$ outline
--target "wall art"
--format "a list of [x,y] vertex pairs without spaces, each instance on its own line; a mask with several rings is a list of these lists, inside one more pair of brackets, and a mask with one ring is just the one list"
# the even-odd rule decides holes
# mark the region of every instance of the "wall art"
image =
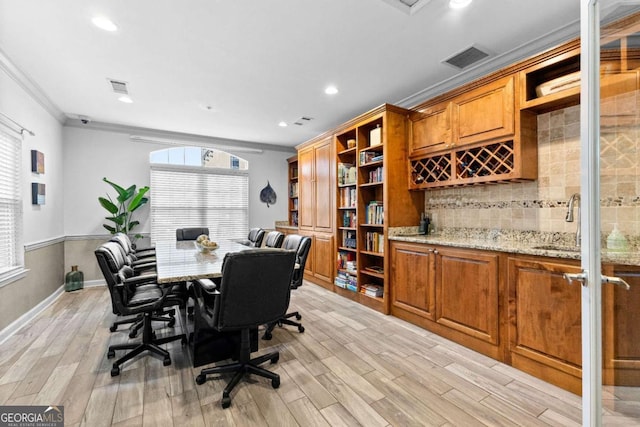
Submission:
[[32,204],[35,205],[44,205],[45,203],[45,184],[43,183],[33,183],[31,184],[32,188]]
[[38,174],[44,174],[45,171],[44,166],[44,153],[40,152],[36,150],[31,150],[31,171]]

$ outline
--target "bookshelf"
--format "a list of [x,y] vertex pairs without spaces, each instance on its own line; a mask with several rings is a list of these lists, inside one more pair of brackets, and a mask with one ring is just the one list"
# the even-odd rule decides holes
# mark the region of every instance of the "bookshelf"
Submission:
[[424,195],[406,190],[406,179],[408,175],[407,146],[408,123],[406,110],[386,104],[355,119],[346,127],[339,129],[335,135],[337,166],[336,182],[337,188],[337,259],[334,289],[337,293],[384,313],[389,313],[389,288],[390,264],[388,254],[388,227],[413,226],[418,225],[420,214],[424,208]]
[[287,159],[288,165],[288,217],[289,225],[298,227],[298,212],[299,208],[298,187],[298,160],[297,155]]

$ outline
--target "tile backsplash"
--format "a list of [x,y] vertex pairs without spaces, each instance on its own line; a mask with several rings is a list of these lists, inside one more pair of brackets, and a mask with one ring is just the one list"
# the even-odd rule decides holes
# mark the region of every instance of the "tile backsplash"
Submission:
[[[425,191],[425,211],[431,215],[436,228],[457,228],[464,227],[496,229],[530,230],[542,232],[576,232],[577,222],[569,223],[565,221],[568,200],[572,194],[580,192],[580,106],[572,106],[567,108],[538,115],[538,179],[530,182],[510,183],[429,190]],[[612,230],[615,222],[625,235],[635,237],[640,235],[640,151],[638,145],[640,123],[639,104],[640,96],[637,91],[603,100],[601,110],[601,209],[602,231],[605,236]]]

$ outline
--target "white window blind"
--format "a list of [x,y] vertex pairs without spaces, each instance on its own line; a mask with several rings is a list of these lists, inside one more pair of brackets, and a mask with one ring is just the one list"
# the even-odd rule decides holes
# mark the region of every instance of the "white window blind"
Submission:
[[187,227],[208,227],[211,240],[246,238],[248,227],[248,173],[244,171],[219,169],[152,165],[150,184],[151,228],[151,242],[175,239],[175,229]]
[[21,140],[6,132],[0,127],[0,280],[9,275],[23,264],[22,237],[22,220],[23,214],[21,188]]

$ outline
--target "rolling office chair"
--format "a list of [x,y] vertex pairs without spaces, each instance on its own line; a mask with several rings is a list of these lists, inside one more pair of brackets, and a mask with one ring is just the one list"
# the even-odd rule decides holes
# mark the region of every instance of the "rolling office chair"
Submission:
[[206,227],[190,227],[188,228],[182,228],[176,229],[176,240],[179,241],[191,240],[195,240],[201,235],[209,235],[209,229]]
[[136,247],[127,234],[121,232],[116,234],[109,240],[119,243],[124,249],[126,253],[134,258],[134,259],[139,261],[146,260],[149,262],[155,261],[155,248],[136,249]]
[[[282,245],[282,249],[292,250],[296,250],[296,263],[297,265],[292,274],[292,280],[290,285],[291,289],[296,289],[303,284],[304,270],[311,244],[311,237],[294,234],[290,234],[285,237]],[[294,316],[297,320],[301,320],[302,316],[296,311],[284,315],[275,322],[268,323],[262,338],[269,341],[272,337],[272,332],[276,325],[280,326],[287,325],[296,326],[299,332],[303,333],[305,329],[300,322],[294,321],[290,319]]]
[[273,352],[251,359],[250,333],[260,325],[274,322],[285,314],[289,303],[291,277],[295,263],[295,251],[268,249],[256,249],[227,254],[224,260],[220,285],[215,289],[208,290],[196,284],[196,291],[198,308],[207,326],[220,332],[231,331],[240,331],[240,347],[238,361],[231,364],[204,369],[196,378],[196,383],[200,385],[206,383],[207,375],[234,372],[234,376],[224,389],[221,402],[223,408],[229,407],[231,403],[230,393],[247,372],[271,379],[272,388],[278,388],[280,384],[279,375],[258,366],[267,361],[275,364],[279,358],[279,352]]
[[116,350],[131,350],[112,364],[111,376],[117,376],[120,372],[120,366],[127,361],[146,351],[162,357],[164,366],[171,365],[171,359],[168,352],[159,346],[176,340],[181,340],[182,344],[186,345],[186,338],[184,334],[160,338],[156,338],[151,326],[153,313],[171,305],[177,305],[179,301],[170,296],[170,287],[163,288],[158,285],[150,284],[143,286],[130,286],[126,281],[131,278],[131,268],[119,262],[117,258],[113,256],[113,249],[108,248],[109,243],[116,245],[113,241],[98,247],[95,251],[95,255],[108,287],[111,297],[113,313],[120,316],[143,315],[143,337],[141,343],[129,343],[109,346],[107,357],[114,358]]
[[282,245],[284,238],[285,237],[283,233],[276,231],[269,231],[264,238],[264,245],[265,247],[276,248],[280,248]]
[[258,248],[262,246],[263,240],[265,235],[265,231],[260,228],[252,228],[249,232],[248,236],[246,240],[236,240],[237,242],[242,244],[246,246],[249,246]]

